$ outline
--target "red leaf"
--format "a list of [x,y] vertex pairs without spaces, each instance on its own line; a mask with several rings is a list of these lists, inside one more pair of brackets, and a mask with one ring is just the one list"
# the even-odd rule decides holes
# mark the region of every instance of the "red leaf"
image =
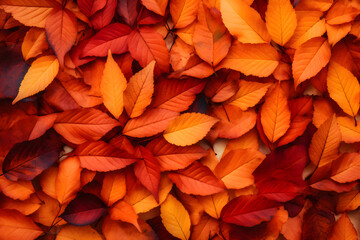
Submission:
[[9,180],[16,181],[19,179],[27,180],[31,180],[41,173],[43,171],[49,167],[58,159],[61,148],[60,138],[53,132],[48,132],[48,133],[36,139],[15,144],[5,158],[3,164],[3,173]]
[[65,210],[60,216],[62,218],[69,223],[73,225],[80,226],[88,225],[92,223],[99,219],[106,211],[106,207],[104,203],[96,196],[92,194],[82,193],[69,203]]
[[135,22],[138,15],[138,10],[137,8],[139,4],[138,5],[138,0],[118,0],[117,11],[117,12],[124,20],[128,25],[132,26]]
[[148,149],[145,148],[140,146],[140,151],[143,159],[137,162],[134,167],[134,172],[136,176],[145,188],[147,188],[152,194],[157,202],[159,202],[159,191],[160,175],[160,171],[159,164],[157,160]]
[[169,173],[168,175],[169,177],[183,193],[189,194],[202,195],[202,196],[215,194],[220,192],[224,190],[225,186],[222,181],[218,179],[210,169],[196,161],[192,165],[182,170],[177,170],[179,171]]
[[121,169],[133,163],[137,160],[134,156],[123,150],[120,150],[110,144],[100,141],[95,142],[88,142],[81,145],[76,149],[75,154],[80,159],[81,167],[86,168],[90,170],[103,172],[116,170]]
[[92,25],[93,25],[94,29],[98,29],[96,30],[103,28],[109,24],[112,20],[114,16],[116,8],[117,2],[117,0],[107,0],[105,7],[91,16],[90,20]]
[[162,171],[176,170],[185,168],[193,162],[207,155],[207,151],[201,147],[197,145],[182,147],[178,146],[168,143],[165,139],[161,137],[153,140],[145,147],[150,150],[154,155],[158,161],[161,172]]
[[46,35],[50,45],[54,51],[59,61],[61,67],[64,65],[64,57],[67,52],[71,49],[76,40],[77,34],[77,21],[75,15],[71,12],[66,9],[55,8],[50,14],[46,20],[45,31],[46,31]]
[[264,221],[268,221],[272,219],[276,212],[278,207],[282,204],[274,201],[261,196],[247,196],[241,196],[234,199],[224,206],[221,212],[221,218],[224,222],[233,223],[242,226],[251,227],[259,224]]
[[92,109],[76,109],[64,112],[58,115],[54,125],[54,129],[67,140],[75,144],[81,144],[87,141],[94,141],[98,140],[109,131],[113,128],[120,125],[120,123],[99,110],[91,108]]
[[88,17],[89,17],[93,15],[98,11],[104,8],[106,4],[106,0],[79,0],[77,1],[80,11],[83,13]]
[[86,44],[82,50],[81,57],[93,56],[104,57],[108,55],[108,50],[110,49],[112,54],[122,54],[128,50],[127,45],[128,36],[131,32],[131,28],[126,25],[119,23],[114,23],[109,25],[102,29],[98,32],[92,37],[90,39]]

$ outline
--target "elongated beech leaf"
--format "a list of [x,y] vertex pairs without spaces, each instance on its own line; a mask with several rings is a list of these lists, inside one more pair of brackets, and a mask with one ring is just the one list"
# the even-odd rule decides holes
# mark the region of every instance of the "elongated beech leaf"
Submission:
[[106,207],[102,201],[96,196],[92,194],[85,193],[81,193],[73,200],[69,203],[65,210],[60,216],[62,218],[70,224],[78,226],[82,226],[90,224],[94,222],[100,218],[106,211]]
[[3,172],[8,179],[15,181],[19,179],[27,180],[31,180],[49,167],[58,159],[61,148],[61,144],[60,139],[55,133],[51,131],[36,139],[15,144],[5,158],[3,164]]

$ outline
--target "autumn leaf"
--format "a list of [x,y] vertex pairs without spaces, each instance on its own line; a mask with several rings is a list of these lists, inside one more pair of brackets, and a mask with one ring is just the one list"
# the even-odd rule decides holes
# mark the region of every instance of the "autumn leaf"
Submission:
[[207,133],[210,129],[218,120],[212,117],[203,114],[197,113],[186,113],[179,116],[169,123],[169,124],[165,130],[164,134],[164,138],[169,142],[176,145],[181,146],[191,145],[197,142],[203,138]]
[[183,28],[190,24],[191,23],[196,19],[197,9],[200,1],[198,0],[174,0],[169,2],[170,13],[173,21],[176,28]]
[[329,239],[336,239],[343,238],[351,240],[356,240],[357,238],[357,233],[352,223],[346,213],[344,213],[334,225],[334,227],[331,234],[330,235]]
[[43,90],[53,81],[57,74],[59,70],[59,62],[55,56],[45,56],[39,58],[33,62],[21,83],[18,94],[14,100],[13,104],[24,98],[31,96]]
[[101,236],[96,230],[89,226],[78,227],[78,226],[67,225],[60,230],[57,236],[57,239],[59,240],[63,240],[76,237],[80,239],[89,239],[100,240],[102,239]]
[[105,174],[101,190],[100,195],[103,201],[109,206],[113,205],[116,202],[124,197],[126,193],[126,177],[124,172],[115,171],[111,171],[106,173]]
[[31,28],[26,34],[24,38],[24,41],[22,45],[22,52],[24,60],[27,60],[31,58],[36,57],[42,53],[48,48],[48,44],[46,40],[45,30],[36,28]]

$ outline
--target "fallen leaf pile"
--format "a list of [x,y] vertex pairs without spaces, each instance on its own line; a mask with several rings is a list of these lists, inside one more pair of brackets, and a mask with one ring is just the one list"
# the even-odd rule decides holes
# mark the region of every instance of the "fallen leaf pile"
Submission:
[[360,101],[360,0],[0,0],[0,240],[66,239],[89,240],[112,239],[141,240],[164,239],[200,240],[273,239],[286,240],[358,239],[360,226],[360,118],[358,114]]

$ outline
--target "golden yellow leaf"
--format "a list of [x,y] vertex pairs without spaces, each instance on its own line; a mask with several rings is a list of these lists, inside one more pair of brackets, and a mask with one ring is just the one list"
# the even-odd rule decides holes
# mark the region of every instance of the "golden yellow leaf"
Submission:
[[219,193],[207,196],[197,196],[198,199],[200,203],[203,207],[205,212],[214,218],[219,219],[222,208],[229,202],[229,196],[227,191],[224,191]]
[[78,226],[68,225],[61,228],[61,229],[57,235],[55,240],[100,240],[104,239],[102,237],[96,230],[89,226]]
[[260,77],[266,77],[273,73],[276,68],[279,64],[280,56],[278,52],[269,44],[243,44],[237,41],[236,40],[231,47],[228,54],[224,59],[217,67],[216,69],[225,68],[231,69],[242,72],[246,75],[252,75]]
[[173,195],[169,194],[165,202],[161,205],[160,210],[160,214],[163,223],[167,231],[174,236],[180,239],[184,240],[188,240],[190,236],[190,229],[191,225],[190,218],[189,214],[180,201],[177,200]]
[[18,94],[14,100],[13,104],[24,98],[31,96],[43,90],[51,83],[58,73],[59,69],[59,63],[57,59],[54,55],[49,56],[44,56],[39,58],[34,61],[25,76],[21,83]]
[[252,107],[256,105],[266,93],[268,89],[271,85],[271,83],[265,83],[253,82],[242,80],[241,80],[239,84],[239,89],[237,93],[229,100],[229,104],[234,105],[240,108],[241,108],[241,110],[245,111],[250,107]]
[[310,78],[313,77],[321,71],[321,69],[325,67],[328,63],[330,59],[331,55],[331,51],[330,46],[326,38],[320,37],[316,38],[313,38],[302,44],[295,52],[292,68],[293,76],[295,84],[295,89],[301,83]]
[[156,61],[152,61],[143,69],[131,77],[124,93],[124,106],[126,111],[130,118],[134,118],[140,116],[145,110],[147,106],[151,103],[152,97],[154,90],[154,81],[153,74]]
[[198,113],[184,113],[172,120],[169,124],[164,132],[164,138],[170,143],[180,146],[184,146],[191,145],[196,143],[206,136],[211,127],[219,120],[204,114]]
[[291,115],[288,105],[287,98],[281,87],[279,83],[272,92],[265,98],[265,102],[262,107],[261,112],[261,123],[263,127],[264,132],[270,142],[274,143],[276,141],[285,134],[289,127],[290,127],[290,123]]
[[269,0],[267,8],[265,20],[266,20],[266,26],[271,37],[273,41],[283,46],[293,35],[297,25],[297,21],[295,11],[291,4],[290,0]]
[[228,29],[231,34],[237,38],[240,42],[247,43],[263,43],[270,42],[271,38],[266,28],[265,24],[260,15],[256,10],[250,7],[247,3],[242,0],[220,0],[220,9],[223,21],[225,25]]
[[342,141],[343,141],[346,143],[352,143],[359,142],[360,140],[360,124],[357,124],[357,126],[355,126],[354,121],[355,120],[351,118],[346,116],[344,117],[337,117],[338,126],[339,126],[342,137]]
[[107,59],[103,73],[100,86],[103,98],[103,102],[105,106],[113,116],[117,119],[119,118],[123,111],[124,103],[123,94],[125,90],[127,85],[127,81],[125,77],[120,68],[113,58],[110,50],[109,49]]
[[287,47],[290,47],[296,49],[303,43],[312,38],[322,36],[326,31],[325,23],[325,19],[322,19],[323,12],[321,11],[298,11],[296,12],[297,18],[297,26],[293,35],[290,39],[286,44]]
[[348,70],[339,64],[335,62],[331,62],[328,70],[327,81],[327,85],[329,94],[332,99],[341,107],[343,111],[351,116],[355,117],[359,109],[360,95],[360,86],[358,81],[354,75]]
[[309,149],[309,153],[310,159],[314,165],[320,167],[325,165],[333,161],[337,157],[338,153],[338,149],[340,145],[341,139],[341,134],[339,128],[337,124],[335,115],[333,115],[320,126],[318,130],[314,133]]
[[26,34],[24,38],[24,40],[22,44],[22,51],[23,57],[25,61],[31,58],[36,57],[42,53],[42,52],[48,48],[48,45],[44,29],[35,28],[31,28]]

